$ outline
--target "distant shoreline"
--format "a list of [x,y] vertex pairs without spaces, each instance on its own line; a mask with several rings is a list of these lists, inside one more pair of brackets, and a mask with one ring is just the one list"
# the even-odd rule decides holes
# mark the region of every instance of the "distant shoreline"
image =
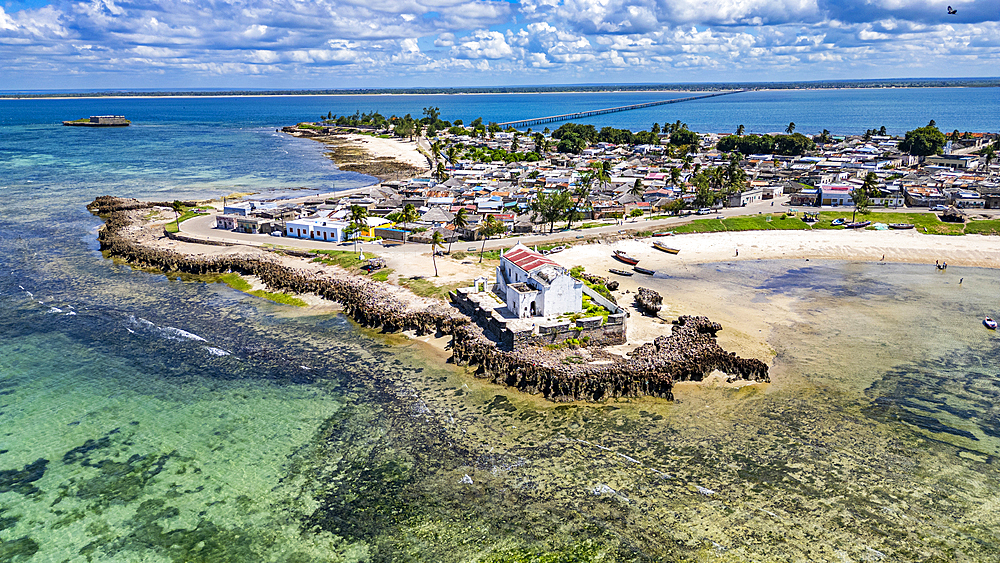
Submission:
[[0,93],[0,99],[87,99],[108,98],[112,99],[195,98],[276,97],[305,96],[318,97],[390,96],[488,95],[493,94],[553,94],[691,92],[703,92],[729,90],[768,91],[803,90],[856,90],[879,89],[954,88],[1000,88],[1000,78],[970,78],[966,79],[893,79],[885,80],[792,82],[786,83],[714,83],[694,84],[569,86],[505,87],[492,88],[486,87],[426,89],[422,88],[338,90],[323,89],[252,91],[236,89],[199,92],[188,90],[156,92],[141,91],[129,92],[74,92]]

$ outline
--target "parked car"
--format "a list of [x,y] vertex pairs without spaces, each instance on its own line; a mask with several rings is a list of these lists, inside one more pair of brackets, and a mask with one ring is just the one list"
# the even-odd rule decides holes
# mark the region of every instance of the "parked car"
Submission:
[[947,206],[943,205],[936,205],[931,207],[930,206],[930,211],[945,211],[948,209]]
[[712,214],[712,209],[708,208],[701,208],[697,210],[697,214],[702,215]]
[[279,230],[275,230],[277,231],[272,231],[270,232],[270,236],[278,237],[282,237],[283,236],[283,232]]

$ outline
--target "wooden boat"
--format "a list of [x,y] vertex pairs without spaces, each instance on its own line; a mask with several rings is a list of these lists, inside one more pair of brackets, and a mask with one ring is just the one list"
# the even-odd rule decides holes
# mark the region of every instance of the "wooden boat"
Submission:
[[609,269],[608,271],[613,274],[629,277],[633,275],[633,272],[617,269]]
[[858,222],[848,223],[844,225],[846,229],[847,228],[853,229],[858,228],[864,228],[870,225],[872,221],[864,221],[862,222]]
[[613,257],[622,262],[633,266],[637,264],[639,260],[628,255],[623,251],[617,250],[613,252]]
[[541,253],[544,255],[547,255],[557,253],[562,251],[566,249],[566,247],[564,246],[557,246],[547,250],[543,250]]
[[652,246],[658,250],[671,254],[679,254],[680,250],[666,245],[659,241],[653,241]]
[[996,330],[997,328],[997,322],[991,318],[990,317],[986,317],[983,321],[984,326],[989,329],[992,330]]
[[655,232],[651,235],[654,237],[658,237],[673,236],[673,231],[662,231],[660,232]]
[[900,229],[898,230],[907,229],[913,229],[915,225],[906,223],[892,223],[887,226],[892,229]]
[[637,266],[633,266],[633,270],[641,274],[650,275],[654,275],[655,271],[653,270]]
[[846,221],[842,218],[837,218],[830,222],[832,226],[837,226],[844,225]]

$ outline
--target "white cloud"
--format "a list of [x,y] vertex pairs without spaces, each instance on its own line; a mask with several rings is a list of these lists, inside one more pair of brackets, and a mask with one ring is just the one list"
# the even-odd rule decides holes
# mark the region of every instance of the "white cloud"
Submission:
[[[166,74],[180,87],[209,76],[213,84],[241,85],[247,76],[271,77],[290,87],[327,84],[333,75],[344,85],[399,85],[401,76],[413,83],[482,84],[513,80],[523,83],[618,80],[643,81],[710,80],[783,80],[897,75],[904,64],[915,76],[994,74],[1000,51],[1000,16],[991,0],[551,0],[524,0],[519,4],[488,0],[233,0],[206,3],[189,0],[56,0],[51,6],[8,13],[0,9],[0,80],[9,88],[32,88],[41,77],[95,74],[94,83],[82,87],[97,87],[112,67],[120,72],[120,81]],[[960,12],[949,17],[943,7],[950,3]]]

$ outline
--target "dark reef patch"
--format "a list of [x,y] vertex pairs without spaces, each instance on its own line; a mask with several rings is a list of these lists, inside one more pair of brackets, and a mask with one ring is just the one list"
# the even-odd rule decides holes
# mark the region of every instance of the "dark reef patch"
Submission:
[[21,469],[4,470],[0,471],[0,493],[9,492],[16,492],[23,495],[30,495],[38,492],[40,490],[32,484],[43,477],[49,460],[40,458],[34,462],[25,466]]

